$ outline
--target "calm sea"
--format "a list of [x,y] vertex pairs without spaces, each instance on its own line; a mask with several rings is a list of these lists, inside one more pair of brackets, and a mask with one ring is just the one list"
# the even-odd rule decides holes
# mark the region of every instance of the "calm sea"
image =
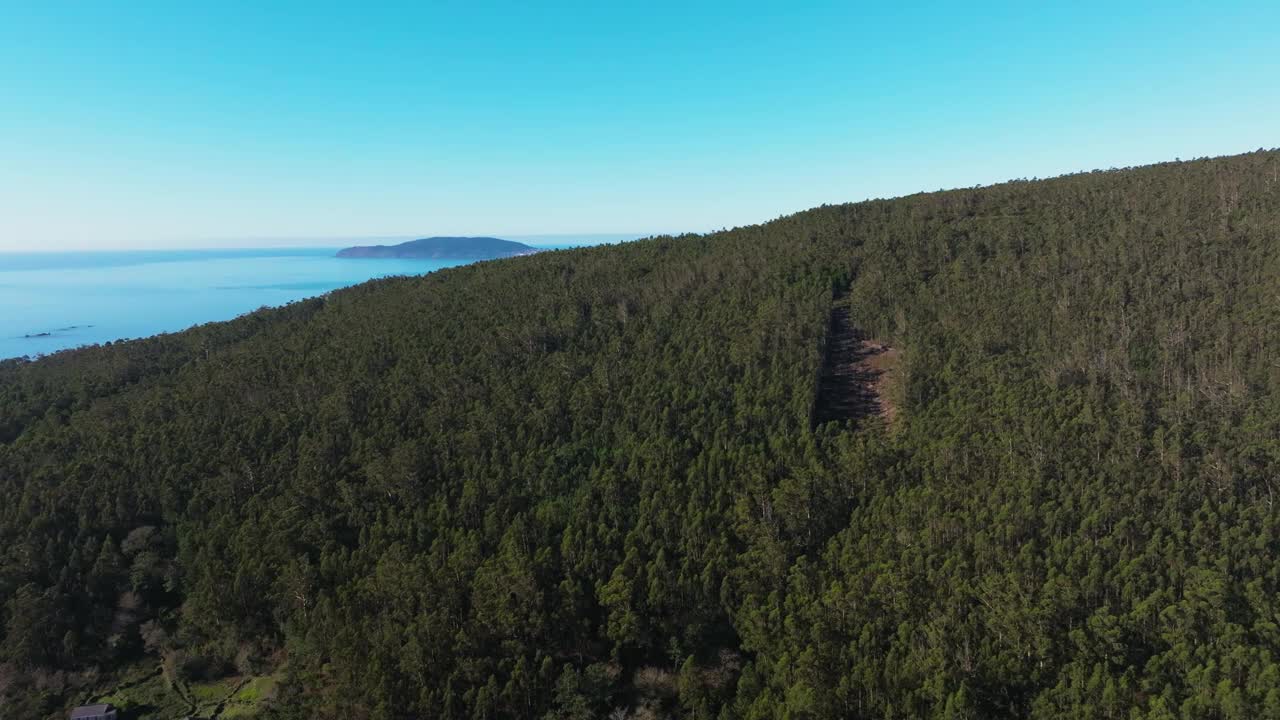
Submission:
[[229,319],[264,306],[275,306],[383,276],[422,274],[466,261],[335,259],[336,248],[290,249],[147,251],[56,253],[0,253],[0,358],[45,354],[71,347],[182,330],[196,324]]

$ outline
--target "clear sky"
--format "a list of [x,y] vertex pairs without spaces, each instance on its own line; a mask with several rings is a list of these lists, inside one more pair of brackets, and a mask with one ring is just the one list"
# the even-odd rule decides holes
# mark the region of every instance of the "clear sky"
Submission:
[[318,238],[474,233],[506,235],[702,231],[757,222],[816,205],[1090,169],[1280,146],[1280,2],[1153,3],[750,3],[521,3],[148,2],[0,0],[0,250],[309,243]]

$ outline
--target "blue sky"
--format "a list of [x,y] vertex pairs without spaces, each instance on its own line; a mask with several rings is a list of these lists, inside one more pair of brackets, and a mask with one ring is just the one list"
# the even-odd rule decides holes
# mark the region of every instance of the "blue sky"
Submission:
[[1280,146],[1280,3],[1078,3],[1052,8],[1033,3],[553,3],[33,2],[0,1],[0,250],[313,244],[316,239],[466,233],[507,235],[700,231],[758,222],[816,205],[1090,169]]

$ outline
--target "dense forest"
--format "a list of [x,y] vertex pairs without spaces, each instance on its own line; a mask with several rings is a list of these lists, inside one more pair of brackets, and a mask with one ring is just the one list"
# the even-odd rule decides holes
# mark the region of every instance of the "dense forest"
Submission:
[[[1280,718],[1280,303],[1280,151],[1259,152],[817,208],[758,226],[486,262],[418,277],[386,279],[184,332],[0,364],[0,716],[55,719],[129,666],[159,667],[167,682],[277,672],[281,682],[262,718],[413,718]],[[864,335],[895,347],[894,416],[823,421],[814,413],[835,302]]]

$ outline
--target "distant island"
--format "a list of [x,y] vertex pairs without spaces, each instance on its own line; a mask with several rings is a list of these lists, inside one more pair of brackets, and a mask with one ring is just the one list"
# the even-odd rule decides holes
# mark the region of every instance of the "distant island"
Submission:
[[336,256],[340,258],[448,259],[481,260],[532,254],[538,252],[537,248],[518,242],[489,237],[431,237],[409,241],[395,245],[356,246],[340,250]]

